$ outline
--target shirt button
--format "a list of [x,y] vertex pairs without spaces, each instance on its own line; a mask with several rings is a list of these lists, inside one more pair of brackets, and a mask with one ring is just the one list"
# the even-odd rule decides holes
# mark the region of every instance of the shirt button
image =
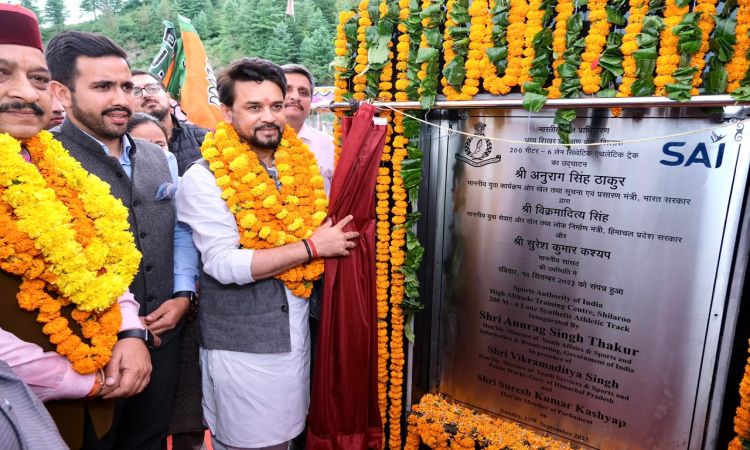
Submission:
[[121,178],[123,177],[123,173],[121,172],[117,172],[116,175],[117,178]]
[[283,305],[282,304],[281,309],[283,312],[287,312],[288,311],[288,307],[287,305]]
[[138,207],[140,205],[140,201],[136,200],[134,200],[132,204],[134,208],[135,207]]
[[145,268],[146,271],[149,272],[152,270],[152,266],[151,265],[147,265]]
[[154,299],[154,297],[152,296],[148,296],[146,300],[148,302],[152,302]]
[[142,232],[139,234],[140,238],[145,238],[147,235],[147,233],[143,232]]

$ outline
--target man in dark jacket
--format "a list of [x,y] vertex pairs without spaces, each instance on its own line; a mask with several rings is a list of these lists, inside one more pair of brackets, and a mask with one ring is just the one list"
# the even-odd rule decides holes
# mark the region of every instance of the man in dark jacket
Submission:
[[171,100],[160,79],[144,71],[138,70],[132,70],[134,87],[138,88],[136,98],[135,111],[147,113],[157,118],[167,131],[169,150],[177,159],[179,176],[182,176],[184,172],[191,163],[201,158],[200,147],[208,130],[186,122],[181,122],[172,112]]
[[130,226],[142,258],[139,272],[130,287],[140,305],[140,317],[161,340],[161,346],[151,350],[152,367],[151,381],[142,393],[117,404],[111,430],[96,448],[160,450],[166,439],[179,366],[181,324],[194,291],[197,272],[197,254],[188,228],[176,223],[173,199],[178,176],[170,170],[163,150],[154,144],[133,138],[125,132],[132,113],[135,91],[125,51],[103,35],[68,30],[53,37],[47,47],[46,57],[53,81],[50,88],[69,114],[55,135],[83,167],[109,184],[113,195],[121,200],[128,209]]

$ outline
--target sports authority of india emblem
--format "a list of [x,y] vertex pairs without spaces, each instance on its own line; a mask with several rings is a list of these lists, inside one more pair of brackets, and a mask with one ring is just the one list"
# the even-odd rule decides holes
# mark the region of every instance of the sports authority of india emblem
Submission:
[[475,167],[484,166],[490,164],[501,162],[501,155],[491,156],[493,148],[491,140],[485,137],[484,131],[487,125],[482,122],[477,122],[474,126],[474,136],[469,137],[466,142],[463,149],[463,153],[456,154],[456,159]]

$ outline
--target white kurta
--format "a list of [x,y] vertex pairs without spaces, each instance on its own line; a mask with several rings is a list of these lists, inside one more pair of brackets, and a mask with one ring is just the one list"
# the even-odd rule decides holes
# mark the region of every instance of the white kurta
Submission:
[[[203,406],[205,419],[211,431],[221,442],[230,446],[255,448],[275,445],[294,438],[304,429],[309,401],[310,342],[308,318],[309,304],[307,300],[295,296],[286,288],[289,306],[291,353],[261,354],[201,349],[201,360],[203,383]],[[234,217],[229,211],[211,172],[203,166],[195,165],[184,174],[176,199],[178,220],[191,226],[196,247],[200,252],[205,272],[223,284],[246,284],[254,281],[250,269],[254,250],[239,249],[239,235]]]

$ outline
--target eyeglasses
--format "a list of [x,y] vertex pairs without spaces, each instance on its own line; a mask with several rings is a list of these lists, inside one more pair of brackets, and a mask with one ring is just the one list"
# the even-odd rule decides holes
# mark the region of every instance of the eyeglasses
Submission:
[[146,85],[142,88],[138,87],[133,87],[132,93],[135,98],[139,98],[144,95],[144,91],[149,95],[155,95],[161,91],[161,87],[158,83],[154,83]]

